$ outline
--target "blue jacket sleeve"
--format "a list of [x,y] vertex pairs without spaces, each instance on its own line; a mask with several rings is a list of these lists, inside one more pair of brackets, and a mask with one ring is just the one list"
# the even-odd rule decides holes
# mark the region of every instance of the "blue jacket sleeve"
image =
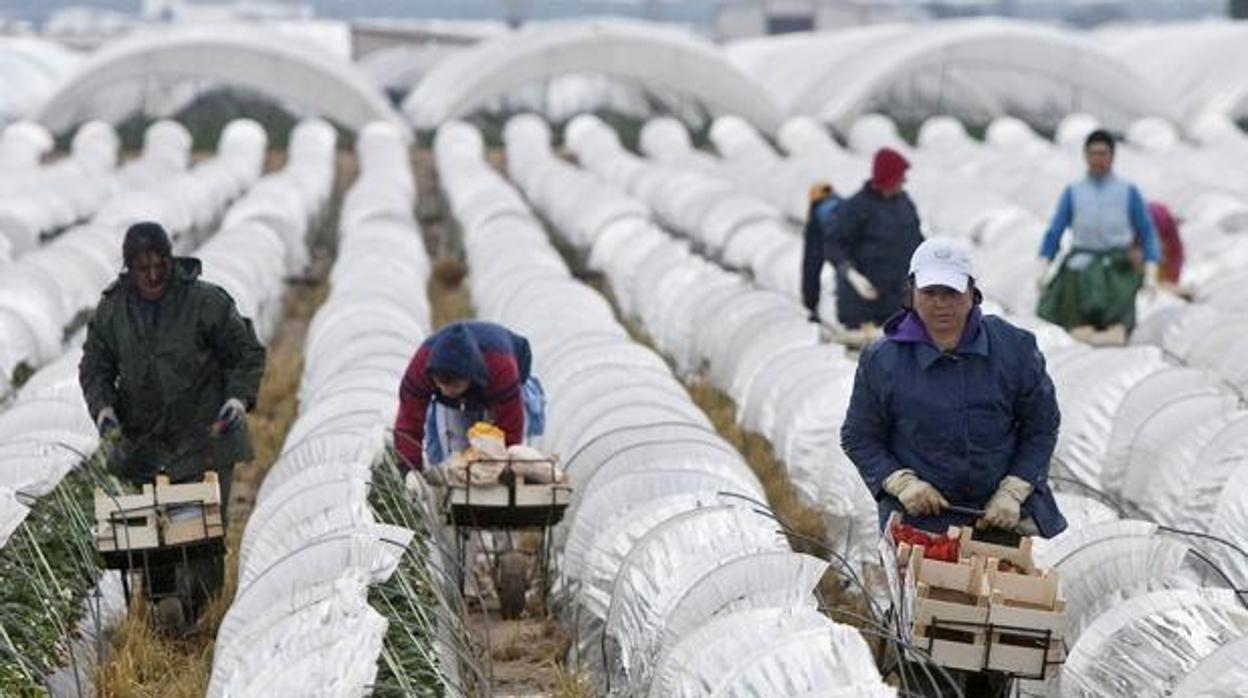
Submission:
[[860,359],[848,409],[841,431],[841,448],[856,466],[863,480],[874,497],[879,500],[883,495],[883,481],[901,467],[889,449],[889,440],[892,429],[892,419],[886,408],[888,398],[880,389],[881,378],[872,367],[874,354],[869,348]]
[[1043,355],[1037,346],[1034,337],[1027,334],[1023,350],[1026,354],[1021,368],[1022,378],[1019,393],[1014,400],[1014,410],[1019,429],[1019,437],[1017,450],[1010,469],[1010,474],[1022,478],[1037,487],[1047,481],[1051,459],[1056,446],[1060,419],[1060,413],[1053,384],[1047,372]]
[[1136,237],[1140,241],[1145,261],[1156,263],[1160,261],[1159,237],[1143,197],[1137,187],[1131,186],[1129,190],[1129,218]]
[[807,310],[813,313],[817,309],[821,290],[820,275],[824,263],[823,248],[824,232],[817,217],[819,204],[810,206],[808,217],[804,229],[804,243],[802,263],[802,280],[801,289],[803,304]]
[[838,204],[830,225],[826,229],[823,247],[825,259],[840,272],[845,264],[853,264],[849,257],[849,249],[853,241],[860,233],[861,228],[865,226],[866,222],[859,208],[859,199],[851,198]]
[[1062,236],[1071,223],[1073,216],[1073,195],[1069,185],[1063,192],[1059,200],[1058,206],[1051,220],[1042,242],[1040,255],[1046,259],[1053,260],[1057,254]]

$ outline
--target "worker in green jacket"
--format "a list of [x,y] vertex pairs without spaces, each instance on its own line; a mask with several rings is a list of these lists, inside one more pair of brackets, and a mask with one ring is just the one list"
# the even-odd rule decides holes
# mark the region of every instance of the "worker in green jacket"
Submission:
[[249,320],[240,315],[233,300],[224,289],[199,279],[200,260],[173,256],[169,236],[158,223],[142,222],[128,228],[123,245],[124,271],[105,291],[89,326],[79,370],[79,380],[89,411],[109,449],[109,469],[123,481],[136,485],[149,484],[162,469],[174,483],[200,479],[206,470],[216,470],[220,481],[223,521],[235,464],[253,456],[244,413],[254,406],[265,365],[265,351]]

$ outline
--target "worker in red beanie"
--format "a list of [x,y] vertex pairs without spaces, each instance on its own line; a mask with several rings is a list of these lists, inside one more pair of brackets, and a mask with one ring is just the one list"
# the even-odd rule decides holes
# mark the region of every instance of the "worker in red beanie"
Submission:
[[891,148],[881,148],[874,156],[871,178],[861,189],[841,205],[825,244],[825,256],[836,270],[836,302],[838,322],[847,329],[858,329],[868,325],[879,327],[901,309],[910,258],[923,239],[916,207],[903,189],[909,164],[904,156]]

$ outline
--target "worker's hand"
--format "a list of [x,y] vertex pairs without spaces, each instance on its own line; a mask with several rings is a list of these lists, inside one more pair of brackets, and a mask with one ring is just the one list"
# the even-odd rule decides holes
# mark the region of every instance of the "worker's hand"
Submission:
[[1041,292],[1045,291],[1050,274],[1050,268],[1051,260],[1044,257],[1039,257],[1036,264],[1035,281],[1037,290]]
[[408,470],[404,477],[404,482],[405,486],[408,491],[421,491],[424,487],[420,472],[416,470]]
[[817,311],[811,309],[808,313],[807,318],[808,322],[817,324],[821,323],[821,319]]
[[848,282],[859,296],[864,299],[870,301],[877,300],[879,296],[877,290],[869,280],[854,268],[852,266],[846,268],[845,275]]
[[217,435],[228,433],[234,430],[241,422],[244,419],[246,410],[244,403],[240,400],[236,398],[230,398],[223,405],[218,414],[213,426],[213,430]]
[[949,503],[936,487],[917,477],[913,470],[903,469],[895,472],[884,481],[883,488],[901,502],[907,514],[913,516],[934,515],[949,507]]
[[115,444],[119,442],[122,438],[122,431],[120,423],[112,407],[104,407],[97,413],[96,423],[99,434],[104,441]]
[[1015,476],[1006,476],[1002,481],[993,496],[986,505],[984,515],[977,524],[977,528],[986,528],[990,527],[1010,531],[1015,530],[1018,526],[1020,521],[1022,504],[1032,492],[1033,486],[1027,481]]
[[1143,279],[1142,288],[1147,298],[1151,299],[1155,297],[1158,289],[1159,271],[1159,265],[1155,262],[1145,262],[1143,272]]

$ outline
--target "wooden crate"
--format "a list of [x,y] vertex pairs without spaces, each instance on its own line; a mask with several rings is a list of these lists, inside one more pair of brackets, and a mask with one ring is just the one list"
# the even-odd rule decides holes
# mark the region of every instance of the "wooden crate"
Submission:
[[993,625],[1032,628],[1038,630],[1048,630],[1059,636],[1064,635],[1067,627],[1064,598],[1061,597],[1058,572],[1051,570],[1038,570],[1028,574],[999,571],[996,559],[989,558],[986,565],[986,580],[991,594],[990,621]]
[[1064,647],[1060,637],[1037,630],[1026,631],[991,627],[962,626],[954,624],[935,624],[916,628],[913,642],[919,649],[929,652],[932,662],[946,667],[971,671],[993,670],[1035,679],[1049,678],[1064,659]]
[[953,563],[923,558],[924,549],[921,545],[912,547],[903,543],[899,548],[899,557],[907,559],[907,579],[912,580],[913,606],[910,616],[913,626],[924,626],[936,619],[973,623],[986,623],[988,619],[988,604],[990,599],[984,573],[984,559]]
[[1019,546],[1014,547],[973,540],[973,526],[963,526],[960,531],[959,554],[961,558],[981,557],[1007,561],[1029,573],[1036,569],[1032,550],[1033,546],[1033,538],[1026,536],[1021,538]]
[[[910,602],[901,616],[915,646],[930,654],[932,661],[942,666],[970,671],[994,670],[1031,678],[1049,677],[1064,659],[1065,603],[1061,597],[1057,572],[1037,570],[1032,553],[1032,540],[1024,537],[1016,548],[972,540],[971,529],[965,527],[957,533],[960,538],[959,562],[952,563],[923,559],[923,548],[898,544],[897,561],[905,573],[905,587],[909,590]],[[999,569],[1000,560],[1007,560],[1019,570],[1006,572]]]
[[100,552],[152,549],[223,537],[225,532],[221,515],[219,483],[215,472],[207,471],[202,482],[174,484],[165,476],[158,476],[154,485],[144,485],[140,493],[112,497],[97,489],[95,494],[96,544]]

